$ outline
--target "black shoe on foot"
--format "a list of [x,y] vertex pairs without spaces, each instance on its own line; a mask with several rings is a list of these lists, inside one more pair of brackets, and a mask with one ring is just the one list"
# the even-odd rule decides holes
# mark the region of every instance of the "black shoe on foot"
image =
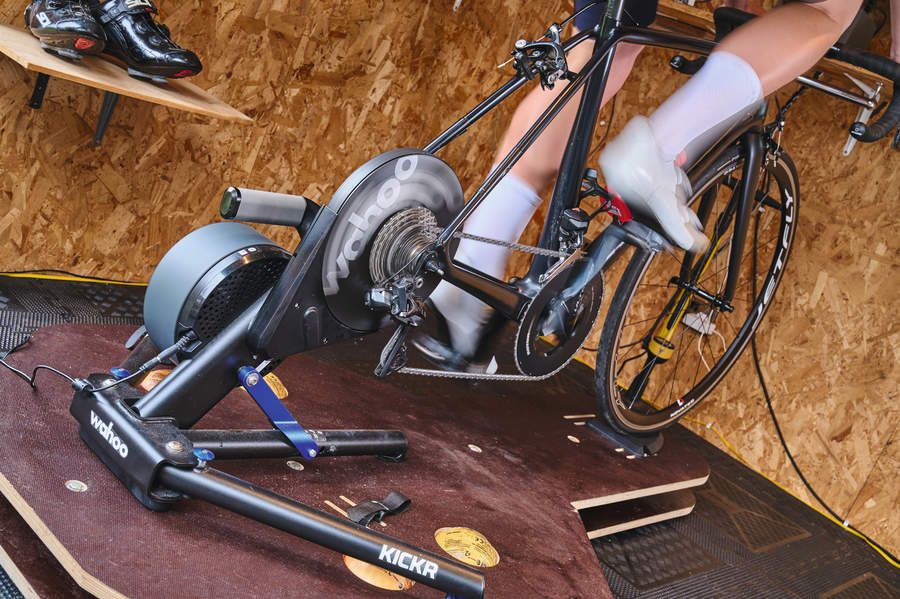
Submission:
[[103,26],[107,38],[106,53],[124,62],[131,76],[161,82],[168,78],[184,78],[198,74],[203,68],[196,54],[177,45],[172,39],[168,28],[154,20],[153,15],[157,14],[157,9],[151,0],[110,0],[99,3],[95,0],[94,15]]
[[104,49],[105,37],[103,29],[93,16],[85,0],[34,0],[26,7],[24,15],[25,23],[35,37],[39,39],[44,50],[62,57],[79,60],[83,55],[98,54]]

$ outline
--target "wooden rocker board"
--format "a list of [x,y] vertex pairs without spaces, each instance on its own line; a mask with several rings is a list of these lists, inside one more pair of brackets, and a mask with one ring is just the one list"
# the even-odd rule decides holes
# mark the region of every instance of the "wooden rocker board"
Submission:
[[[315,428],[380,428],[404,430],[411,444],[406,461],[391,464],[368,457],[319,459],[295,469],[284,460],[214,461],[215,467],[331,513],[347,508],[346,500],[381,499],[394,489],[412,498],[412,507],[401,515],[389,517],[381,531],[428,550],[443,553],[434,538],[437,528],[466,526],[486,537],[500,555],[497,566],[484,569],[488,597],[536,596],[611,597],[575,503],[597,504],[702,482],[708,475],[708,465],[693,448],[676,440],[668,441],[659,456],[630,461],[582,424],[577,416],[593,412],[592,374],[588,368],[574,363],[563,374],[539,383],[474,383],[398,375],[380,381],[370,374],[385,338],[371,337],[288,358],[276,372],[291,394],[284,400],[304,425]],[[390,596],[356,578],[336,553],[199,501],[180,501],[170,512],[156,513],[143,508],[79,439],[75,422],[67,412],[72,392],[66,381],[42,373],[36,393],[9,372],[0,372],[0,456],[0,490],[82,589],[101,597],[214,596],[256,596],[357,597]],[[67,324],[39,330],[27,347],[8,359],[21,368],[44,362],[78,376],[103,370],[123,359],[130,328]],[[263,428],[269,425],[247,395],[235,390],[199,423],[198,428]],[[438,597],[441,593],[418,584],[401,594],[412,597]],[[65,487],[68,480],[82,481],[88,490],[76,493]]]
[[235,122],[250,123],[252,119],[193,84],[183,80],[169,80],[167,84],[158,85],[129,76],[124,68],[100,57],[86,56],[80,61],[69,61],[48,53],[41,48],[38,40],[27,30],[6,25],[0,25],[0,51],[26,69],[121,95],[186,111]]
[[8,501],[0,497],[0,565],[26,599],[87,599],[90,595],[79,587],[14,509]]
[[695,497],[689,489],[681,489],[664,493],[648,495],[637,498],[578,510],[583,522],[589,539],[594,539],[679,517],[688,515],[695,507]]

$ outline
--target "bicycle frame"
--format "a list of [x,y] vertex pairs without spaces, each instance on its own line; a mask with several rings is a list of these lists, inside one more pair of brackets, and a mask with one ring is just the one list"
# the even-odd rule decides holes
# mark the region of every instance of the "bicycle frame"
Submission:
[[[554,250],[558,249],[559,217],[564,211],[578,204],[582,178],[593,131],[617,46],[622,43],[661,47],[706,55],[716,46],[712,41],[640,27],[623,26],[622,21],[622,2],[610,2],[604,24],[594,30],[579,32],[563,45],[566,52],[587,40],[594,39],[596,44],[592,56],[578,74],[542,114],[522,138],[491,172],[462,210],[443,232],[437,242],[444,263],[443,278],[487,303],[512,320],[519,320],[523,309],[530,300],[522,287],[534,287],[539,276],[548,269],[548,259],[542,255],[535,258],[526,277],[527,285],[513,286],[449,258],[448,253],[453,234],[461,229],[466,220],[530,147],[562,109],[579,91],[584,90],[565,152],[560,165],[559,174],[538,244],[540,248]],[[438,152],[525,84],[526,78],[517,75],[498,89],[422,149],[430,154]],[[660,239],[641,230],[616,231],[610,226],[601,237],[616,237],[613,242],[591,244],[586,261],[588,276],[575,277],[581,284],[597,275],[615,254],[609,246],[620,248],[623,243],[659,245]],[[723,143],[718,144],[703,157],[710,161],[738,137],[733,135]]]

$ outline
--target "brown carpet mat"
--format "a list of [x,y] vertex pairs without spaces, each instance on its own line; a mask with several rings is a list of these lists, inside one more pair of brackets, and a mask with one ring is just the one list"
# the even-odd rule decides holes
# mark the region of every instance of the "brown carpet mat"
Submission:
[[[579,516],[569,504],[707,477],[709,467],[694,449],[670,441],[657,458],[628,461],[593,434],[562,416],[594,411],[590,387],[566,375],[538,384],[477,384],[399,376],[377,381],[370,373],[381,345],[372,338],[290,358],[276,371],[291,393],[286,402],[303,424],[315,428],[383,428],[404,430],[410,439],[408,460],[393,465],[370,458],[323,458],[296,472],[282,460],[213,463],[216,467],[328,512],[327,500],[345,508],[341,495],[358,502],[382,497],[396,489],[413,499],[410,511],[388,519],[383,532],[441,554],[432,534],[439,526],[466,526],[481,532],[500,553],[500,564],[485,571],[488,597],[610,597],[610,593]],[[0,404],[6,417],[0,421],[0,489],[79,584],[100,596],[165,597],[295,596],[314,597],[388,596],[351,575],[338,554],[199,501],[185,501],[163,515],[145,510],[82,443],[68,409],[72,393],[65,381],[42,372],[36,394],[9,372],[0,372]],[[84,325],[63,325],[39,330],[27,347],[9,358],[21,368],[44,362],[78,376],[104,370],[124,358],[123,342],[131,328]],[[249,428],[268,425],[247,396],[235,391],[198,425],[210,428]],[[417,584],[405,596],[438,597],[440,592]],[[66,489],[66,480],[83,481],[89,489],[79,494]]]

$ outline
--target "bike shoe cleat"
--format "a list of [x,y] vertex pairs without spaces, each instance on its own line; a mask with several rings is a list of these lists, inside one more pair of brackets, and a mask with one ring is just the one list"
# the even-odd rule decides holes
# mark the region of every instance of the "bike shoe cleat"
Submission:
[[25,23],[33,35],[39,39],[42,47],[45,51],[69,59],[77,60],[86,55],[99,54],[104,48],[106,39],[103,29],[92,14],[85,0],[33,0],[26,8],[24,14]]
[[184,78],[198,74],[202,69],[202,64],[196,54],[177,45],[171,38],[170,29],[154,20],[157,10],[151,0],[110,0],[98,3],[94,0],[94,15],[102,24],[106,34],[107,41],[105,53],[125,63],[130,76],[163,84],[167,78]]

